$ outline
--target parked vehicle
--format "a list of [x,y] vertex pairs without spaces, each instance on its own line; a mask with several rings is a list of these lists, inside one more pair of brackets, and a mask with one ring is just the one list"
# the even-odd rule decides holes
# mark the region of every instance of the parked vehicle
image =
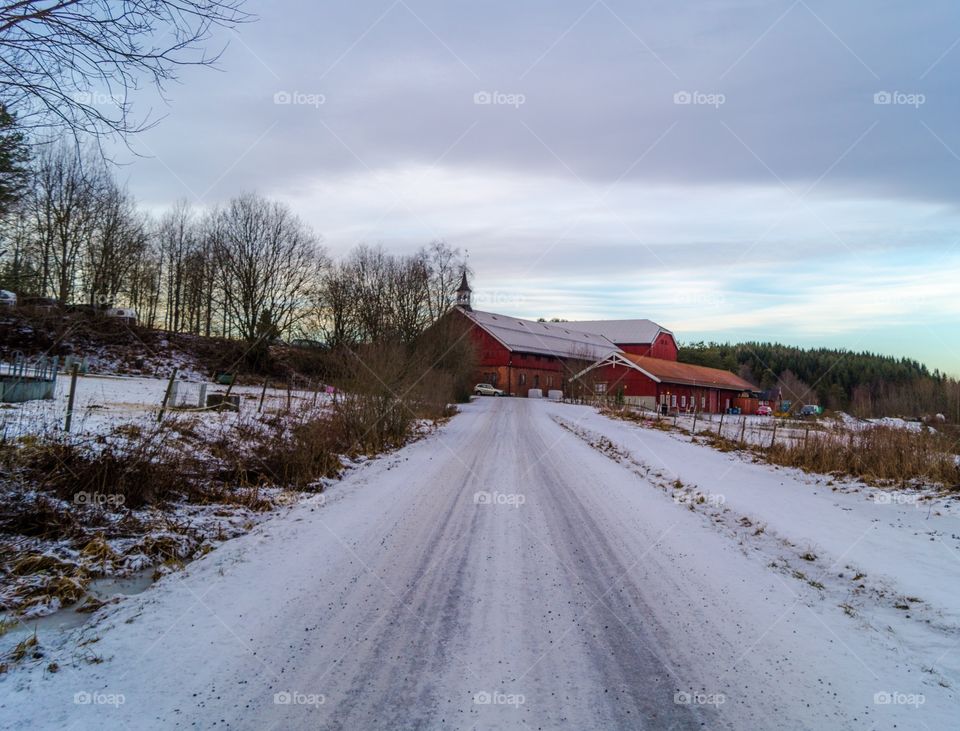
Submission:
[[325,350],[326,346],[323,342],[311,339],[299,338],[301,339],[294,339],[289,342],[290,346],[303,349]]
[[499,397],[504,395],[504,391],[496,388],[490,384],[480,383],[475,385],[474,393],[478,396],[494,396]]
[[19,306],[37,309],[50,310],[56,309],[58,306],[58,302],[55,298],[34,296],[32,297],[25,297],[19,300]]
[[137,314],[135,309],[129,308],[109,308],[104,313],[107,317],[121,320],[130,324],[136,324],[137,320]]
[[820,415],[822,411],[821,407],[814,405],[808,405],[803,406],[799,412],[799,416],[804,417],[812,417]]
[[760,405],[756,411],[756,415],[761,416],[771,416],[773,413],[773,409],[768,405]]
[[17,304],[17,297],[15,293],[7,290],[0,290],[0,306],[15,307]]

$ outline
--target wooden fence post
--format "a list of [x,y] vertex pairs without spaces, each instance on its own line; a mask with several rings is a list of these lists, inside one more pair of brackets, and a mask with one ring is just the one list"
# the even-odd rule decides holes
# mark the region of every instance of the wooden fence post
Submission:
[[79,369],[79,364],[75,362],[71,368],[71,377],[69,390],[66,416],[64,429],[67,434],[71,429],[72,419],[74,408],[76,387]]
[[740,445],[742,449],[745,445],[745,436],[746,418],[745,414],[742,419],[742,422],[740,438]]
[[776,439],[777,423],[776,419],[774,419],[773,431],[770,446],[771,450],[772,449],[775,443]]
[[162,422],[168,402],[172,393],[175,380],[179,369],[175,367],[172,371],[161,405],[157,420],[158,423]]
[[262,389],[260,397],[257,411],[258,413],[262,412],[263,405],[267,388],[268,379],[265,378]]
[[224,402],[227,402],[229,397],[231,393],[237,378],[236,372],[232,373],[231,381],[224,397]]

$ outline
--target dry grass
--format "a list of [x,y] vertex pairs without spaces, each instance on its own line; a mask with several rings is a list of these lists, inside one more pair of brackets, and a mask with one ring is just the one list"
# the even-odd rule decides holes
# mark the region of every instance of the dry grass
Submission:
[[[956,460],[958,442],[952,435],[939,430],[925,429],[917,431],[877,425],[860,431],[838,430],[810,430],[805,439],[778,440],[774,445],[742,444],[736,440],[709,432],[698,434],[696,438],[723,452],[742,450],[752,453],[758,460],[817,473],[855,477],[871,484],[883,486],[913,486],[919,483],[936,485],[949,490],[960,490],[960,467]],[[605,414],[615,418],[640,423],[649,428],[689,433],[674,427],[670,420],[644,417],[628,409],[606,409]]]
[[[331,405],[261,415],[250,412],[212,427],[193,418],[170,416],[160,425],[120,424],[110,434],[92,437],[49,433],[0,442],[0,484],[7,494],[0,506],[0,555],[0,582],[5,583],[2,608],[21,612],[40,605],[69,605],[84,598],[91,578],[113,574],[130,564],[175,567],[210,550],[213,541],[225,539],[222,522],[207,535],[187,520],[178,525],[167,508],[173,504],[218,505],[228,516],[240,508],[264,512],[289,499],[290,493],[278,494],[277,487],[289,491],[322,491],[322,479],[340,475],[343,456],[373,455],[401,447],[420,432],[422,423],[443,421],[456,411],[449,405],[468,377],[450,370],[460,361],[447,356],[445,369],[423,364],[429,359],[402,345],[382,345],[340,355],[336,397]],[[45,547],[59,541],[76,552],[73,562],[54,557]],[[100,603],[88,599],[82,610],[95,611]],[[119,550],[110,540],[132,538]]]
[[169,430],[161,426],[149,431],[140,431],[133,435],[128,431],[123,434],[126,438],[113,440],[72,438],[60,435],[44,440],[31,439],[24,445],[7,445],[0,460],[22,483],[29,484],[40,491],[49,492],[64,500],[76,500],[93,494],[119,496],[116,501],[129,508],[135,508],[189,492],[190,484],[182,469],[183,456],[172,445]]
[[857,477],[873,483],[907,485],[918,482],[931,483],[954,489],[960,489],[960,466],[956,464],[955,446],[950,439],[933,431],[925,430],[917,432],[882,426],[877,426],[861,431],[842,434],[811,433],[806,440],[788,443],[778,443],[761,451],[765,459],[773,463],[825,474],[841,474]]

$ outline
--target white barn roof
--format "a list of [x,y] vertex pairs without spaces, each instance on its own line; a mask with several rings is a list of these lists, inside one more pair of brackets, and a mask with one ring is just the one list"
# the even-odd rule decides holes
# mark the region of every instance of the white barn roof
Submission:
[[615,352],[620,352],[619,348],[603,335],[568,326],[574,323],[549,323],[526,320],[499,314],[463,309],[462,312],[510,350],[519,352],[577,358],[594,361],[605,357]]
[[671,331],[648,319],[626,319],[618,320],[576,321],[561,323],[569,329],[598,334],[615,344],[640,344],[653,343],[660,332],[672,335]]

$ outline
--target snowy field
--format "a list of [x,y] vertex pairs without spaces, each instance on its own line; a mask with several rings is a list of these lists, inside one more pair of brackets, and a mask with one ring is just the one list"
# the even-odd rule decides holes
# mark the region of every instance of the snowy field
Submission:
[[[774,416],[711,414],[682,414],[659,417],[667,423],[697,434],[713,433],[733,441],[760,446],[769,446],[775,439],[778,444],[794,443],[800,445],[809,434],[820,432],[847,434],[852,431],[862,431],[877,426],[918,432],[926,427],[921,422],[892,417],[862,420],[839,411],[835,418],[779,418]],[[657,415],[649,411],[634,410],[635,414],[651,421],[657,420]]]
[[960,515],[955,502],[922,494],[892,492],[760,464],[692,442],[690,437],[608,419],[587,407],[520,399],[480,399],[437,432],[391,455],[365,463],[317,499],[303,501],[116,606],[102,608],[84,627],[38,637],[42,657],[0,677],[0,711],[8,728],[544,729],[945,729],[956,728],[960,666]]
[[[71,432],[83,434],[105,433],[121,423],[143,423],[155,421],[168,386],[168,379],[97,375],[78,376]],[[17,404],[3,404],[0,410],[0,433],[8,437],[25,434],[53,433],[63,428],[66,413],[70,376],[61,374],[58,379],[54,400],[34,401]],[[200,393],[201,381],[178,379],[176,403],[195,408]],[[241,397],[241,410],[246,414],[258,409],[263,386],[236,386],[230,392]],[[288,392],[284,389],[267,388],[262,409],[268,412],[286,409]],[[330,398],[326,395],[295,389],[291,392],[291,408],[296,409]],[[202,411],[181,412],[200,414],[208,421],[228,423],[237,417],[233,412]],[[226,393],[228,387],[207,382],[206,394]]]
[[[152,465],[158,457],[186,476],[189,459],[200,460],[211,469],[231,469],[233,463],[215,455],[217,444],[229,444],[228,457],[238,459],[258,448],[254,435],[281,433],[302,418],[316,419],[328,408],[330,394],[237,386],[232,391],[241,397],[240,413],[196,408],[201,392],[224,393],[227,387],[186,380],[178,382],[176,403],[188,408],[168,409],[161,429],[156,420],[169,381],[143,377],[89,376],[78,379],[69,445],[76,445],[69,464],[61,461],[61,489],[37,489],[35,483],[21,485],[12,471],[0,485],[0,497],[5,501],[0,532],[0,608],[0,627],[13,627],[0,633],[0,659],[33,628],[75,627],[88,617],[75,612],[111,598],[109,592],[115,585],[123,593],[144,588],[156,576],[178,570],[181,563],[243,533],[275,511],[302,498],[302,493],[259,481],[230,485],[229,494],[218,493],[216,483],[203,495],[186,495],[182,484],[175,484],[170,497],[127,505],[123,487],[106,479],[73,494],[64,490],[77,481],[77,453],[99,460],[104,455],[130,455],[124,471],[135,470],[141,455]],[[6,405],[0,411],[0,433],[5,440],[22,439],[27,453],[34,443],[30,437],[44,437],[40,444],[58,444],[64,428],[69,378],[60,377],[55,400]],[[322,476],[307,492],[318,490],[333,480]],[[43,529],[32,528],[35,515],[45,516]],[[46,449],[48,458],[62,453]],[[351,461],[342,457],[341,464],[349,468]]]

